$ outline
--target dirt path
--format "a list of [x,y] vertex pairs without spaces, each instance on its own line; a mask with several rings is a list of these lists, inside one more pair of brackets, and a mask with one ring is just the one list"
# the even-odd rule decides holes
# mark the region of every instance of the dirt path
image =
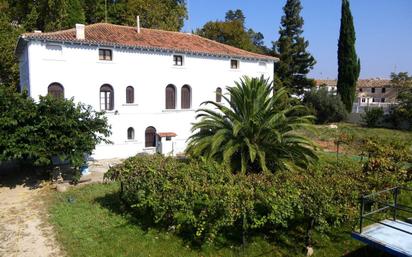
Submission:
[[51,225],[47,223],[47,214],[45,204],[42,200],[47,193],[48,188],[39,188],[35,181],[28,182],[20,178],[17,179],[2,175],[0,178],[0,256],[3,257],[58,257],[63,255],[53,233],[53,229]]

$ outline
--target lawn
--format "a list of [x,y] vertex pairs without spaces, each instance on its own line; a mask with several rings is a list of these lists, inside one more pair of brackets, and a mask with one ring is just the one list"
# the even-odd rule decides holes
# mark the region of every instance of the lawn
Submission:
[[[119,184],[114,183],[110,184],[94,184],[75,188],[65,193],[56,193],[52,198],[50,206],[50,218],[57,231],[58,239],[69,256],[97,256],[101,257],[108,256],[164,256],[305,256],[301,236],[296,236],[296,231],[289,231],[288,234],[278,235],[276,239],[269,239],[265,240],[259,237],[248,240],[247,246],[243,249],[239,243],[229,243],[222,240],[199,247],[191,245],[180,237],[174,235],[170,232],[153,228],[147,228],[141,219],[134,218],[122,209],[118,196]],[[315,257],[346,256],[350,257],[363,256],[385,256],[380,253],[366,247],[351,238],[349,229],[332,234],[329,238],[315,237]]]

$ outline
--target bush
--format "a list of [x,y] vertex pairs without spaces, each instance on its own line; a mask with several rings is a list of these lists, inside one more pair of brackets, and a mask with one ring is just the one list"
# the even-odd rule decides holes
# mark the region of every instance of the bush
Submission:
[[286,226],[289,220],[293,217],[298,206],[299,192],[290,182],[283,180],[281,176],[258,174],[249,175],[233,174],[227,168],[215,163],[193,162],[186,163],[170,158],[164,158],[160,156],[136,157],[128,158],[124,163],[109,170],[106,177],[115,178],[122,183],[122,200],[142,217],[147,217],[152,222],[167,228],[175,228],[177,232],[184,233],[196,241],[213,240],[217,235],[226,231],[235,232],[234,235],[240,235],[249,230],[256,230],[268,226]]
[[384,114],[383,108],[377,107],[373,107],[371,108],[367,108],[365,109],[365,113],[366,114],[362,115],[362,119],[365,123],[367,127],[376,127],[382,123],[383,122]]
[[343,103],[338,95],[333,95],[324,88],[322,88],[318,90],[312,90],[306,93],[304,97],[304,102],[308,107],[308,108],[312,109],[316,117],[316,123],[323,123],[338,122],[343,120],[347,117],[347,113],[345,107]]

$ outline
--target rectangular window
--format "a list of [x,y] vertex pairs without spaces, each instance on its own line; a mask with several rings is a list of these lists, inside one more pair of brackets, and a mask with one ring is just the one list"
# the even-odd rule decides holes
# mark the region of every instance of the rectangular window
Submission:
[[374,93],[375,93],[375,88],[371,88],[371,92]]
[[381,91],[383,93],[387,92],[386,91],[386,88],[384,86]]
[[366,100],[365,98],[361,98],[363,99],[361,100],[363,103],[367,101]]
[[99,60],[110,61],[112,61],[112,50],[108,49],[99,49]]
[[230,61],[231,69],[239,69],[239,61],[237,60],[232,60]]
[[100,91],[100,96],[101,110],[110,110],[114,109],[112,107],[111,96],[111,92],[103,91],[101,93]]
[[384,103],[385,102],[385,98],[381,98],[381,102]]
[[173,59],[174,66],[183,66],[183,56],[179,55],[175,55],[174,54]]
[[359,92],[363,92],[363,89],[361,88],[359,88]]

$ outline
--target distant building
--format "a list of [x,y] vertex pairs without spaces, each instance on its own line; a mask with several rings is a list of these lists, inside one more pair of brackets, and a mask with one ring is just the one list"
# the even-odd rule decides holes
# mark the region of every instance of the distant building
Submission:
[[[386,111],[388,111],[390,106],[396,104],[396,101],[398,93],[398,89],[392,85],[390,80],[377,78],[375,79],[362,79],[357,81],[356,96],[352,111],[357,113],[364,112],[364,109],[368,107],[382,107]],[[315,80],[318,88],[326,87],[329,92],[336,94],[337,86],[337,80]]]

